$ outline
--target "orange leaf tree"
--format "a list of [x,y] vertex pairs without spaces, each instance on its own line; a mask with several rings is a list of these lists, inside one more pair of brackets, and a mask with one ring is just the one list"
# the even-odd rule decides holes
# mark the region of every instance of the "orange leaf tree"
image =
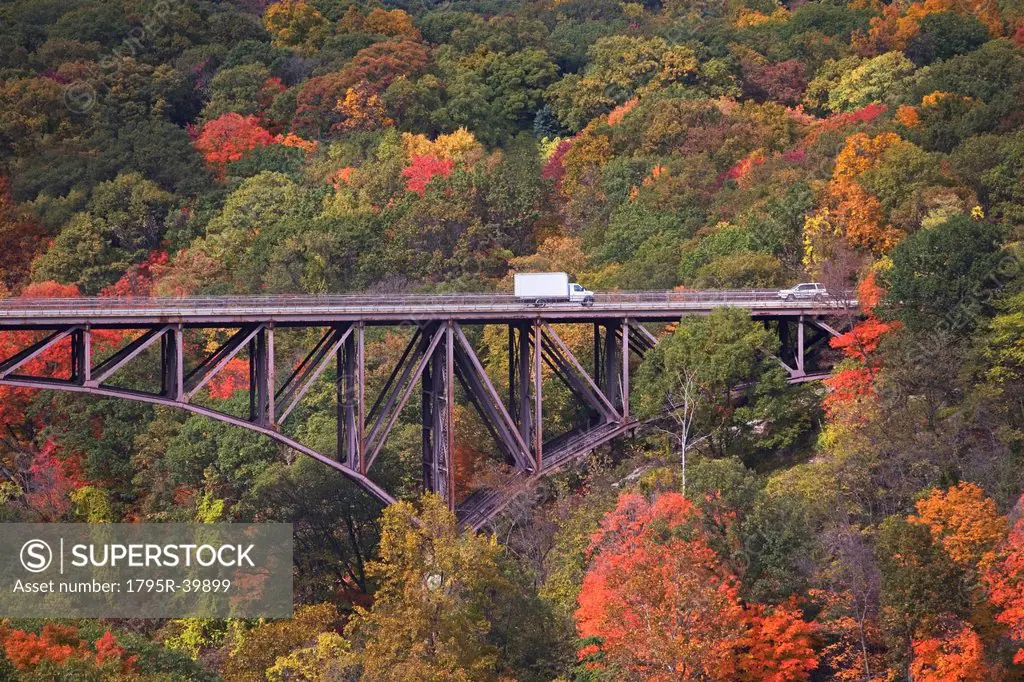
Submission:
[[986,496],[980,487],[971,483],[962,482],[946,490],[936,490],[916,504],[917,515],[909,517],[909,521],[927,526],[935,542],[941,545],[954,562],[972,569],[980,566],[984,568],[994,560],[996,549],[1006,537],[1007,531],[1006,518],[999,515],[994,502]]
[[776,682],[804,681],[817,662],[810,645],[810,627],[789,607],[779,607],[770,611],[758,605],[747,609],[740,603],[737,578],[725,567],[706,539],[703,514],[680,494],[667,493],[650,502],[638,494],[623,494],[615,510],[606,515],[591,541],[592,562],[582,584],[576,616],[578,632],[587,641],[598,643],[581,650],[581,656],[597,651],[602,655],[588,665],[631,679],[639,678],[653,682],[689,680],[769,680]]
[[[984,575],[984,580],[989,588],[990,601],[999,609],[996,620],[1007,627],[1009,636],[1019,643],[1024,643],[1024,517],[1020,517],[1014,524],[1005,543],[999,552],[998,559],[989,566]],[[1024,646],[1020,646],[1014,657],[1014,663],[1024,664]],[[1023,496],[1018,504],[1024,504]]]
[[997,682],[1000,678],[997,671],[985,663],[983,642],[970,625],[957,620],[953,620],[946,624],[938,636],[912,642],[913,660],[910,667],[912,678],[915,682]]

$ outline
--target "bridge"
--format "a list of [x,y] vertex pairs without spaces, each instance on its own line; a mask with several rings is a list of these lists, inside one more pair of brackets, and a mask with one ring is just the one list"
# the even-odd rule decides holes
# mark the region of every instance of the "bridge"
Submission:
[[[0,302],[0,334],[18,333],[25,345],[8,358],[0,358],[0,385],[69,391],[179,408],[260,433],[336,469],[387,505],[395,499],[374,477],[374,467],[400,417],[418,391],[423,487],[444,497],[464,524],[479,529],[530,483],[640,425],[629,410],[631,371],[656,344],[665,326],[689,315],[705,315],[720,307],[739,307],[778,332],[782,347],[778,359],[793,383],[816,379],[827,374],[816,362],[818,351],[852,319],[855,300],[782,301],[774,290],[603,293],[589,306],[565,303],[536,306],[502,294],[157,298],[6,299]],[[458,403],[474,408],[511,473],[504,484],[463,495],[456,488],[454,414]],[[299,441],[287,428],[289,419],[328,369],[333,369],[337,452],[321,452]],[[545,432],[544,380],[558,381],[582,411],[580,422],[558,435]],[[240,362],[248,368],[248,413],[220,409],[207,395],[212,382]],[[367,369],[368,339],[388,332],[402,341],[398,359],[371,381]],[[477,348],[484,326],[497,326],[502,336],[500,353],[491,342],[486,358],[503,369],[500,382],[489,374]],[[308,341],[291,362],[282,362],[274,343],[290,333]],[[147,358],[155,381],[150,388],[119,379]],[[44,375],[29,372],[44,357],[64,368]],[[562,338],[569,325],[584,326],[587,343]],[[121,341],[103,353],[94,353],[113,332]],[[371,397],[370,383],[380,390]]]

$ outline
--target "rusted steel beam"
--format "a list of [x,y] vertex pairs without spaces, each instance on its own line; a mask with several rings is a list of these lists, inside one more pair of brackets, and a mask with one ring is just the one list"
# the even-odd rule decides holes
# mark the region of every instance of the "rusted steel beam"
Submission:
[[612,407],[617,409],[621,420],[622,409],[619,403],[620,397],[620,378],[618,355],[619,351],[617,337],[623,325],[617,321],[609,321],[605,328],[603,357],[604,361],[602,376],[603,381],[599,381],[596,376],[594,384],[601,388]]
[[628,421],[630,414],[630,337],[631,321],[628,317],[623,320],[622,331],[620,335],[622,345],[621,356],[622,363],[621,372],[622,398],[622,415],[623,421]]
[[82,356],[80,381],[83,385],[90,381],[92,376],[92,363],[93,359],[92,348],[92,335],[91,330],[88,326],[82,331],[81,340],[81,356]]
[[337,421],[337,459],[354,470],[361,471],[361,446],[358,442],[357,418],[355,406],[356,388],[356,374],[355,341],[350,330],[341,345],[334,350],[337,370],[336,397]]
[[355,452],[359,462],[358,469],[361,475],[366,475],[370,465],[366,457],[366,441],[365,426],[366,422],[365,405],[366,376],[365,361],[365,324],[361,321],[356,324],[355,331],[355,337],[352,351],[355,355],[355,409],[356,447]]
[[638,345],[649,350],[654,348],[659,341],[657,337],[641,324],[632,318],[629,318],[629,328],[634,335],[639,341]]
[[515,328],[510,323],[507,327],[507,377],[508,403],[509,411],[514,423],[519,424],[519,407],[517,397],[517,376],[516,367],[517,359],[516,349]]
[[534,321],[532,330],[533,348],[533,407],[534,411],[532,427],[533,431],[533,452],[536,463],[535,472],[543,471],[544,456],[543,449],[543,418],[542,387],[543,381],[541,360],[542,356],[542,345],[541,341],[542,333],[541,322],[539,318]]
[[819,318],[807,317],[806,322],[812,326],[816,327],[826,332],[833,337],[838,337],[843,334]]
[[272,362],[270,356],[272,341],[268,336],[272,333],[268,327],[263,327],[249,342],[249,358],[250,380],[249,386],[250,404],[250,420],[261,426],[268,427],[273,423],[273,413],[269,411],[272,401],[273,387],[270,375]]
[[455,381],[454,376],[454,353],[455,349],[454,330],[454,321],[449,321],[446,326],[445,341],[445,387],[445,400],[443,418],[444,440],[444,463],[446,478],[446,489],[442,494],[448,503],[449,509],[454,512],[456,495],[454,473],[454,403],[455,399],[454,390]]
[[307,446],[272,429],[258,425],[238,417],[202,406],[169,399],[165,397],[139,391],[117,388],[81,386],[57,380],[17,376],[0,379],[0,385],[69,391],[114,398],[120,398],[169,407],[174,407],[257,432],[268,437],[341,472],[375,497],[384,504],[392,504],[396,500],[381,487],[364,475],[358,473]]
[[804,344],[805,336],[804,331],[805,331],[803,318],[801,317],[797,323],[796,359],[797,368],[801,376],[806,373],[805,370],[805,349]]
[[[518,410],[520,436],[524,442],[530,443],[531,435],[534,429],[534,415],[531,410],[531,352],[529,327],[521,324],[518,328],[516,352],[518,356],[517,366],[518,370],[517,380],[518,386]],[[534,450],[534,462],[539,461]]]
[[272,322],[263,331],[265,342],[265,374],[264,385],[266,405],[265,404],[266,425],[275,429],[277,425],[276,414],[276,377],[275,344],[275,330]]

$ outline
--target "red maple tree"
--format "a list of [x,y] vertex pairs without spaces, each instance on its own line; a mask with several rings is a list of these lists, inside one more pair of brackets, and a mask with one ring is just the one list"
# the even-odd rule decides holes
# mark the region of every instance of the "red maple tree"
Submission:
[[823,403],[830,415],[860,398],[872,395],[872,385],[880,366],[876,352],[883,337],[898,326],[898,322],[881,321],[875,312],[885,293],[876,281],[874,272],[869,272],[858,286],[858,304],[866,317],[848,332],[830,340],[831,347],[841,350],[854,364],[839,370],[824,382],[831,390]]
[[87,655],[83,644],[78,635],[77,629],[72,626],[45,624],[39,634],[17,630],[9,630],[0,634],[6,656],[15,668],[22,671],[31,670],[43,662],[48,661],[60,664],[73,657],[83,658]]
[[454,161],[450,159],[443,159],[430,155],[413,156],[409,165],[402,170],[402,176],[406,178],[406,189],[423,196],[429,183],[437,176],[446,177],[450,176],[454,168]]
[[259,119],[253,115],[244,116],[230,111],[205,124],[195,141],[195,146],[209,164],[221,173],[229,162],[240,160],[248,152],[256,148],[272,144],[275,140],[274,135],[260,124]]
[[220,371],[211,378],[208,385],[210,397],[216,399],[229,399],[237,390],[248,387],[249,377],[249,364],[247,360],[237,357],[231,359]]
[[72,659],[92,662],[98,667],[113,668],[120,673],[130,673],[134,668],[136,656],[125,656],[126,650],[119,645],[115,636],[108,630],[94,642],[94,656],[86,641],[82,640],[76,627],[49,623],[43,626],[39,634],[0,626],[0,643],[8,660],[18,671],[31,671],[43,663],[62,664]]

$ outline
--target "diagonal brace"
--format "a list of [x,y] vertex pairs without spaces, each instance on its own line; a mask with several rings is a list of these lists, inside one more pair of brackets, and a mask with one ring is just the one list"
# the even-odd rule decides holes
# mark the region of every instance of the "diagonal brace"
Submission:
[[0,366],[0,379],[6,378],[17,369],[80,329],[80,327],[75,326],[62,330],[57,330],[6,360]]
[[191,372],[185,379],[185,389],[182,401],[187,402],[199,391],[232,359],[252,340],[264,325],[259,324],[243,327]]
[[589,375],[569,348],[553,329],[550,324],[544,323],[543,335],[552,340],[558,347],[563,357],[568,360],[575,367],[576,371],[584,380],[593,394],[598,400],[600,409],[610,421],[621,421],[621,415],[615,408],[607,397],[600,389]]
[[150,329],[127,345],[103,361],[92,370],[90,380],[85,382],[85,386],[96,387],[103,383],[122,367],[163,337],[163,335],[172,329],[169,325],[157,328]]
[[459,324],[455,323],[454,330],[462,352],[456,352],[456,361],[463,360],[469,364],[470,373],[465,371],[467,382],[473,392],[478,393],[477,398],[481,403],[481,407],[489,413],[484,416],[491,421],[501,437],[502,443],[512,456],[518,468],[531,471],[533,467],[530,456],[530,451],[509,413],[480,362]]
[[[367,470],[371,467],[382,447],[387,437],[404,408],[441,340],[446,336],[447,328],[440,325],[416,365],[415,370],[411,372],[411,379],[402,389],[400,384],[396,387],[396,391],[401,389],[401,394],[397,402],[397,406],[391,411],[386,423],[382,426],[380,420],[367,439],[368,443]],[[389,414],[385,412],[380,415],[381,420]]]
[[277,393],[275,399],[281,407],[275,418],[277,424],[281,424],[298,404],[334,358],[338,350],[352,332],[351,325],[341,332],[339,328],[334,328],[325,334],[303,361],[298,368],[286,382]]

